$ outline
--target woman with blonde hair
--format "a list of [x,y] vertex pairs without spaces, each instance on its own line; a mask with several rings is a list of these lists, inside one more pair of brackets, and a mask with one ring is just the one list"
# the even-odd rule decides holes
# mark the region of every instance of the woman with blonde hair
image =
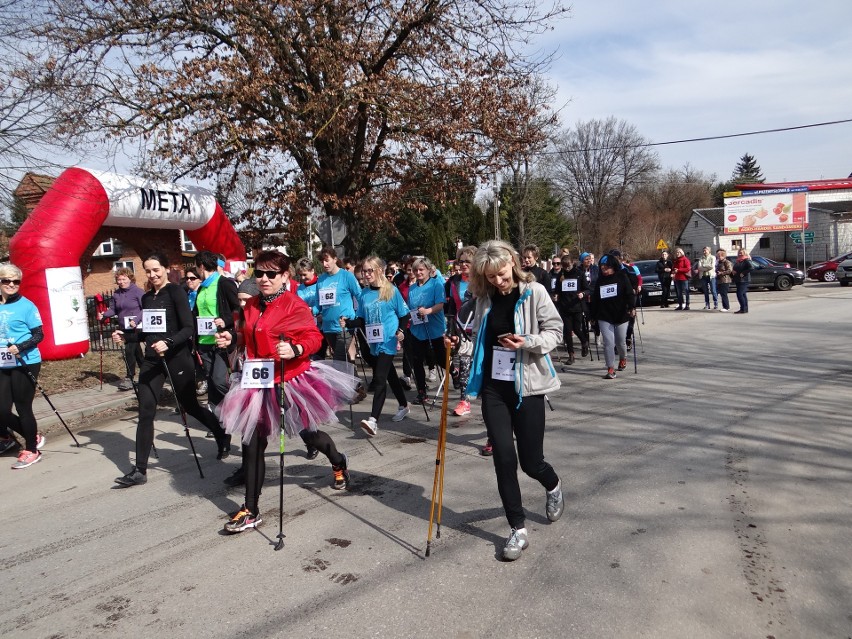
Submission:
[[426,376],[424,365],[432,355],[432,362],[443,362],[445,355],[443,337],[446,327],[444,311],[445,294],[443,277],[435,275],[436,271],[431,261],[425,257],[417,257],[412,264],[416,281],[410,286],[408,306],[411,310],[411,330],[414,360],[413,366],[418,394],[413,404],[427,404],[429,400],[426,388]]
[[376,256],[369,256],[362,262],[361,271],[367,286],[362,293],[355,320],[341,320],[342,326],[362,331],[370,352],[373,371],[372,386],[374,392],[370,416],[361,421],[361,427],[370,438],[378,432],[377,422],[385,402],[388,382],[400,408],[391,419],[395,422],[402,421],[410,412],[406,396],[393,362],[398,344],[404,340],[403,326],[407,321],[409,310],[398,289],[386,279],[384,262]]
[[[0,430],[4,435],[0,436],[0,454],[16,447],[17,442],[10,432],[10,428],[24,437],[24,447],[19,453],[12,469],[22,469],[40,461],[42,456],[40,451],[46,439],[37,430],[37,424],[32,407],[36,388],[30,377],[37,378],[41,364],[41,356],[37,346],[44,338],[42,319],[35,304],[20,294],[22,271],[12,263],[2,263],[0,267]],[[13,403],[17,414],[12,412]]]
[[511,531],[501,555],[508,561],[516,560],[529,545],[517,471],[519,461],[522,470],[546,489],[546,515],[550,521],[557,521],[564,511],[560,479],[550,464],[545,461],[543,447],[545,424],[545,394],[560,388],[560,382],[549,354],[562,340],[563,322],[546,288],[534,280],[533,273],[523,272],[517,252],[508,243],[496,240],[484,243],[474,254],[469,289],[476,298],[476,309],[473,324],[473,361],[467,392],[470,397],[481,396],[483,417],[493,449],[493,457],[498,489]]

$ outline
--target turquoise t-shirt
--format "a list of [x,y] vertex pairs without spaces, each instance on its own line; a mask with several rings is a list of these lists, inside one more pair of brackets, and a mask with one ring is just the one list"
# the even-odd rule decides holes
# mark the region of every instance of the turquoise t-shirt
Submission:
[[307,285],[303,283],[298,286],[297,295],[311,308],[314,315],[317,315],[318,303],[318,278],[313,284]]
[[322,333],[340,333],[342,329],[339,324],[339,318],[353,319],[355,315],[355,303],[361,295],[361,287],[353,274],[345,269],[339,269],[337,273],[333,275],[325,273],[319,276],[317,284],[318,294],[316,305],[312,307],[316,313],[322,314]]
[[393,286],[393,297],[389,300],[379,300],[379,289],[368,288],[363,290],[358,309],[358,317],[363,318],[365,323],[364,331],[372,355],[384,354],[395,355],[397,351],[397,344],[396,331],[399,326],[399,318],[405,318],[409,313],[409,309],[403,299],[400,291]]
[[[419,340],[435,339],[440,337],[445,333],[446,323],[443,308],[445,295],[443,279],[439,276],[430,278],[423,286],[416,283],[410,287],[408,305],[411,310],[411,333]],[[425,316],[421,321],[417,316],[415,310],[420,307],[431,307],[439,303],[443,305],[438,312]]]
[[[20,297],[15,301],[0,305],[0,345],[5,346],[12,344],[19,344],[32,338],[32,329],[43,325],[38,309],[31,301],[24,297]],[[22,359],[26,364],[35,364],[41,362],[40,350],[36,347],[20,354]],[[15,366],[20,366],[20,362],[15,358]]]

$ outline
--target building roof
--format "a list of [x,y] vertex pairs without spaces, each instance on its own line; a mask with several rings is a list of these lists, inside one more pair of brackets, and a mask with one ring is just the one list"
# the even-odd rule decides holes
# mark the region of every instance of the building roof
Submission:
[[693,209],[693,212],[703,218],[709,223],[715,227],[722,227],[724,220],[724,207],[715,207],[713,208]]
[[38,202],[41,198],[52,185],[56,178],[50,176],[28,172],[23,177],[13,193],[16,196],[27,202],[33,201]]

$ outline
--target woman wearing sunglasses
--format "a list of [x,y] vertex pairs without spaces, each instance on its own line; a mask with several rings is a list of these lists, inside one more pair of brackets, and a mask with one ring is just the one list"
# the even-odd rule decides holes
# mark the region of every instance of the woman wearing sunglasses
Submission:
[[[0,264],[0,433],[0,454],[16,447],[17,442],[10,432],[9,428],[21,435],[25,441],[24,448],[18,455],[12,469],[22,469],[40,461],[42,455],[39,449],[44,445],[44,436],[38,433],[32,406],[36,388],[27,372],[37,378],[40,369],[41,357],[37,344],[44,339],[42,321],[38,310],[32,302],[20,294],[22,271],[11,263]],[[11,411],[13,403],[18,415]]]
[[[309,449],[316,449],[330,460],[334,477],[332,488],[344,491],[350,482],[346,455],[338,451],[331,437],[317,426],[337,422],[335,411],[350,402],[359,378],[351,374],[351,364],[339,362],[312,362],[309,356],[321,347],[323,336],[317,328],[310,308],[295,295],[286,293],[284,273],[289,269],[290,259],[280,251],[272,250],[258,254],[254,273],[261,295],[249,299],[243,309],[243,321],[236,327],[217,332],[217,347],[227,348],[235,339],[246,355],[240,383],[233,386],[220,405],[222,419],[228,433],[242,437],[245,486],[245,503],[224,527],[227,533],[238,533],[261,524],[259,501],[265,477],[264,453],[270,437],[278,436],[282,421],[288,436],[300,435]],[[280,405],[286,407],[283,416]]]

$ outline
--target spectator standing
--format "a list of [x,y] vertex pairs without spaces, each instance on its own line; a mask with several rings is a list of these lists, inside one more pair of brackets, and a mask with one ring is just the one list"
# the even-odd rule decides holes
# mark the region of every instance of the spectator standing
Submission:
[[677,311],[690,310],[690,295],[689,284],[691,277],[692,266],[690,260],[686,257],[682,248],[679,247],[675,249],[675,257],[673,261],[673,275],[678,305],[675,310]]
[[717,288],[722,305],[721,312],[728,312],[730,308],[728,294],[733,272],[733,266],[727,256],[726,251],[720,248],[717,252],[716,272]]
[[662,293],[660,308],[668,308],[671,291],[673,263],[669,256],[668,251],[662,251],[661,256],[656,265],[655,269],[658,276],[661,287]]
[[702,256],[698,261],[698,268],[704,294],[705,304],[704,310],[710,310],[710,298],[712,292],[713,306],[714,310],[718,310],[717,284],[716,279],[715,258],[711,251],[710,247],[704,246]]
[[746,250],[742,248],[738,250],[738,256],[736,261],[733,265],[733,280],[736,285],[736,294],[740,309],[734,314],[743,314],[748,313],[748,302],[747,293],[750,280],[750,273],[753,267],[751,263],[750,255]]

